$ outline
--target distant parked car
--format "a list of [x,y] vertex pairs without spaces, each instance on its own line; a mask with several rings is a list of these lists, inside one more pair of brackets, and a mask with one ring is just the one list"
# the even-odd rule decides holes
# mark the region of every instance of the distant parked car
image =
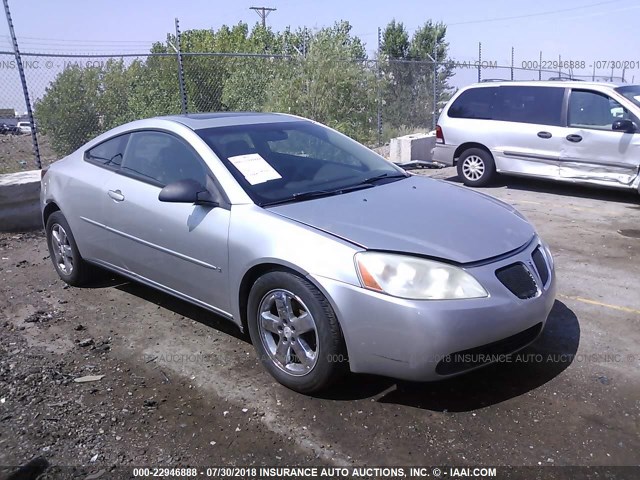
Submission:
[[298,391],[313,392],[326,387],[346,370],[417,380],[440,379],[474,369],[534,342],[542,330],[556,297],[553,256],[534,228],[516,209],[491,197],[448,183],[406,173],[356,141],[315,122],[288,115],[229,112],[156,118],[132,122],[103,134],[52,166],[43,174],[41,203],[50,257],[59,276],[68,284],[80,286],[91,279],[91,265],[100,266],[215,312],[248,331],[261,363],[279,382]]
[[18,122],[17,124],[17,128],[20,134],[30,134],[31,132],[31,126],[30,122]]
[[618,85],[601,83],[572,81],[506,82],[477,83],[460,90],[450,101],[440,116],[436,131],[437,142],[433,160],[457,167],[459,177],[468,186],[486,186],[495,178],[496,173],[533,176],[569,182],[603,185],[639,191],[640,184],[640,85]]
[[14,135],[19,133],[17,126],[4,123],[0,125],[0,134],[4,135],[13,134],[15,134]]

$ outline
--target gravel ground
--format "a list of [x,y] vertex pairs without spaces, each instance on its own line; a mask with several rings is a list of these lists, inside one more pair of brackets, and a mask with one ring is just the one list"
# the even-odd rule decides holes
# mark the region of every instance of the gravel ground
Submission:
[[[35,158],[33,154],[32,140],[31,135],[22,134],[24,135],[0,135],[0,174],[11,173],[27,170],[32,170],[36,168]],[[38,139],[42,165],[46,166],[59,158],[55,154],[51,149],[47,137],[39,134]]]
[[[42,478],[116,478],[118,467],[220,465],[469,465],[586,466],[640,464],[640,311],[639,280],[640,238],[629,237],[640,221],[640,197],[623,193],[512,179],[483,191],[514,204],[533,222],[555,252],[559,285],[558,299],[542,337],[522,354],[523,361],[492,366],[442,383],[414,384],[373,376],[351,376],[322,397],[300,396],[278,385],[259,367],[250,344],[231,324],[203,310],[126,280],[110,276],[91,288],[68,288],[54,275],[42,233],[0,234],[0,461],[5,473],[38,457],[51,464]],[[456,182],[453,169],[417,171],[424,174]],[[417,204],[411,216],[433,206]]]

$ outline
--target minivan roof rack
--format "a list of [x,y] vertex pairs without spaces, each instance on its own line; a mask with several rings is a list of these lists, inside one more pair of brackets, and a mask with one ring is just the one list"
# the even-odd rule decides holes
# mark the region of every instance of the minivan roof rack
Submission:
[[550,81],[580,81],[571,77],[551,77],[547,80]]
[[512,81],[507,79],[489,78],[491,79],[483,79],[480,81],[481,83],[492,82],[499,82]]

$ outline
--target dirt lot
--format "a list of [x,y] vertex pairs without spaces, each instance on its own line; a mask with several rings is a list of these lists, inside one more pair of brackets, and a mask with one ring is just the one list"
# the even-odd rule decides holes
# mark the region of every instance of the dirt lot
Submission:
[[[32,170],[36,168],[35,158],[33,154],[32,139],[30,134],[23,134],[21,135],[0,135],[0,174],[17,172],[27,170]],[[47,137],[39,134],[38,139],[42,165],[47,166],[58,158],[52,150]]]
[[[637,230],[640,222],[640,196],[539,182],[511,179],[483,191],[516,205],[536,226],[555,252],[560,295],[541,338],[521,355],[522,361],[496,365],[442,383],[414,384],[369,376],[352,376],[326,394],[315,398],[296,394],[275,383],[256,362],[252,347],[234,326],[209,313],[142,286],[115,277],[89,289],[66,288],[53,271],[42,233],[8,234],[0,236],[0,306],[0,465],[19,465],[41,456],[52,465],[47,478],[62,478],[73,474],[63,466],[80,466],[77,474],[91,472],[113,479],[114,466],[269,465],[469,465],[586,466],[640,464],[640,276],[640,239],[622,235],[619,231]],[[454,181],[452,168],[421,173]],[[79,384],[73,380],[88,375],[104,376],[98,380]],[[413,215],[438,206],[416,205]],[[626,478],[637,478],[637,469]]]

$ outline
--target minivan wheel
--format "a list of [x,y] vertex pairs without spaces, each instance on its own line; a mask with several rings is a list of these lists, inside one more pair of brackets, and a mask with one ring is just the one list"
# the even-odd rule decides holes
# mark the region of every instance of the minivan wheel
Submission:
[[288,272],[274,271],[261,276],[254,284],[249,295],[247,310],[248,326],[251,340],[262,364],[276,380],[290,389],[304,393],[313,393],[327,388],[346,372],[348,363],[341,331],[333,309],[322,293],[314,286],[304,279]]
[[72,286],[82,286],[87,284],[92,279],[95,268],[84,261],[80,254],[70,227],[65,217],[60,211],[56,211],[49,216],[46,225],[46,235],[48,248],[51,259],[60,278],[66,283]]
[[457,164],[457,169],[458,175],[465,185],[479,187],[488,185],[493,179],[496,173],[495,164],[492,156],[488,151],[477,148],[466,149],[459,158]]

